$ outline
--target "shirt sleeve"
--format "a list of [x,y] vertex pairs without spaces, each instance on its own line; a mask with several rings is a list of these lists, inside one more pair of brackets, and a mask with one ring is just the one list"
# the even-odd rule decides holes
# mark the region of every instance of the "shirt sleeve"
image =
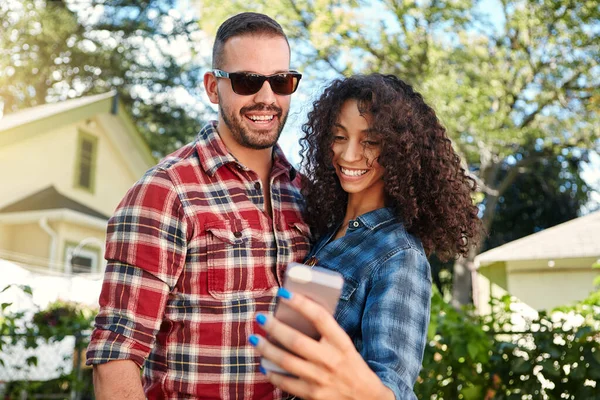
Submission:
[[431,274],[429,264],[424,254],[410,247],[400,252],[380,266],[372,278],[362,322],[363,347],[361,354],[369,366],[394,393],[397,400],[417,399],[413,387],[421,369],[430,315],[431,291]]
[[105,258],[108,262],[99,301],[100,308],[87,352],[87,364],[99,364],[118,359],[131,359],[141,367],[152,348],[161,324],[168,296],[176,283],[185,263],[187,222],[183,212],[181,203],[165,171],[158,170],[149,172],[130,189],[108,224]]

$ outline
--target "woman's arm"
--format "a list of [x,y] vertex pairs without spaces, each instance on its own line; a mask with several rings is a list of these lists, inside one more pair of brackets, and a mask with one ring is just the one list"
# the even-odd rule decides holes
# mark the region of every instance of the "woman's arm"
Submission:
[[430,315],[431,291],[431,276],[429,263],[422,252],[411,247],[398,253],[377,268],[370,277],[369,289],[366,303],[362,318],[362,344],[361,355],[371,369],[375,372],[385,385],[392,389],[397,399],[416,399],[413,388],[422,366],[424,352]]
[[297,377],[293,378],[267,371],[267,376],[272,383],[287,392],[305,399],[361,399],[394,400],[394,394],[369,367],[355,348],[350,338],[327,311],[318,304],[299,294],[292,294],[290,299],[285,298],[289,292],[280,288],[280,301],[284,301],[292,308],[297,310],[313,323],[322,336],[320,340],[316,341],[280,322],[272,316],[259,317],[257,320],[271,337],[301,357],[296,356],[275,346],[263,337],[251,337],[250,342],[255,345],[260,354]]

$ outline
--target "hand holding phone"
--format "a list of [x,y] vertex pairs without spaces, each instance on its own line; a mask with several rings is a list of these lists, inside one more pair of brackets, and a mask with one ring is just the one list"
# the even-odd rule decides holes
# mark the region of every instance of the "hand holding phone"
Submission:
[[[284,280],[284,288],[293,293],[299,293],[309,298],[322,306],[332,315],[335,311],[344,283],[344,279],[340,273],[319,267],[309,267],[305,265],[297,263],[290,263],[287,268]],[[274,315],[278,320],[298,331],[318,341],[321,336],[314,325],[299,313],[278,300]],[[283,374],[289,375],[286,371],[280,368],[268,360],[261,358],[261,365],[264,369]],[[272,342],[281,347],[280,343]]]

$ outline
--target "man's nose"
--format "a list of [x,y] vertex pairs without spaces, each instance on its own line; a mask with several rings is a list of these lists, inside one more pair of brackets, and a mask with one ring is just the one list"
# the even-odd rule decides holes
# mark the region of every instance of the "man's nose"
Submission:
[[265,81],[262,86],[260,90],[255,94],[254,98],[256,103],[271,104],[276,103],[276,96],[271,87],[269,82]]

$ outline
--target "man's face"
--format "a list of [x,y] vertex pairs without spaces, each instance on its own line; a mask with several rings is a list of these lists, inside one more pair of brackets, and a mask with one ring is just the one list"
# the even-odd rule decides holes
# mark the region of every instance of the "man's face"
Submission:
[[[269,82],[265,81],[262,87],[257,93],[250,95],[239,95],[232,90],[231,81],[225,78],[217,78],[217,89],[220,119],[219,124],[219,134],[228,136],[243,147],[255,149],[265,149],[274,146],[278,139],[284,126],[289,110],[291,96],[278,95],[273,92]],[[249,35],[234,37],[226,42],[224,48],[224,63],[218,68],[228,73],[237,72],[248,72],[267,75],[288,71],[290,62],[289,49],[286,39],[276,36],[266,36]]]

